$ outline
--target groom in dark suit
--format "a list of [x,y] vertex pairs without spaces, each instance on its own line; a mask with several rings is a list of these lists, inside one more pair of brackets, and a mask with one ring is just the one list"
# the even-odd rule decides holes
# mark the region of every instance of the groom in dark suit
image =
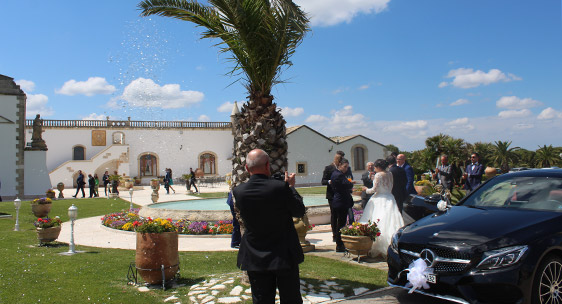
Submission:
[[281,304],[303,303],[300,292],[299,264],[304,261],[304,255],[293,222],[293,217],[303,217],[305,209],[302,198],[294,188],[295,180],[295,173],[289,176],[286,172],[284,181],[269,178],[271,174],[269,157],[265,151],[256,148],[248,154],[246,161],[246,169],[250,174],[249,181],[234,188],[233,193],[235,203],[240,212],[245,228],[240,245],[238,256],[237,265],[240,269],[247,271],[251,286],[254,304],[274,303],[277,287],[280,295]]
[[389,170],[392,174],[393,180],[392,194],[394,197],[398,208],[401,214],[402,213],[404,201],[407,199],[408,195],[406,188],[407,180],[406,172],[402,167],[397,166],[397,162],[395,157],[392,155],[386,158],[386,160],[389,165]]

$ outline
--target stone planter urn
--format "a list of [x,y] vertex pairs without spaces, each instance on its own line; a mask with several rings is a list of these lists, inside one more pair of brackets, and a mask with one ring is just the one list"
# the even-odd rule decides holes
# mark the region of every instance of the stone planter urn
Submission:
[[50,204],[31,204],[32,212],[37,218],[39,218],[46,217],[49,213],[51,209],[52,205],[52,203],[48,203]]
[[313,251],[315,250],[315,246],[311,244],[310,243],[310,242],[306,240],[306,235],[309,230],[310,225],[308,219],[307,215],[306,214],[301,218],[293,218],[294,225],[297,232],[300,244],[302,248],[303,252],[308,252]]
[[58,198],[64,198],[63,191],[65,188],[65,187],[64,183],[60,182],[57,185],[57,189],[59,192]]
[[55,226],[57,227],[45,228],[36,228],[36,230],[39,242],[41,244],[55,241],[58,237],[60,233],[61,229],[61,226]]
[[138,232],[136,235],[136,249],[135,264],[138,272],[145,282],[151,284],[163,284],[173,279],[179,270],[178,236],[177,232],[149,233],[142,233]]
[[497,175],[497,169],[492,167],[486,167],[484,173],[485,171],[485,175],[488,179],[493,177]]
[[427,186],[422,186],[414,185],[414,187],[418,195],[423,195],[424,190],[427,189]]
[[358,263],[361,255],[366,255],[371,248],[373,241],[370,237],[366,236],[357,236],[341,235],[342,240],[346,249],[353,254],[357,254],[358,258]]

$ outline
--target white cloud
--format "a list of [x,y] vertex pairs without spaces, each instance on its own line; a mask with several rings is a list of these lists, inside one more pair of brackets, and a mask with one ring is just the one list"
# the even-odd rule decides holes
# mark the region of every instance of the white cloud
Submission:
[[371,86],[367,84],[365,85],[363,85],[359,87],[359,90],[365,90],[369,88]]
[[463,125],[467,124],[469,120],[467,119],[469,118],[465,117],[463,118],[459,118],[457,119],[446,123],[446,125]]
[[281,114],[285,117],[296,117],[301,115],[304,114],[304,109],[300,107],[295,108],[283,107],[285,108],[281,108]]
[[449,85],[448,82],[444,82],[446,81],[439,83],[438,87],[441,88],[445,87]]
[[452,121],[446,122],[445,125],[448,126],[448,132],[456,131],[457,130],[461,130],[465,132],[468,131],[475,129],[474,125],[470,124],[469,123],[469,119],[466,117],[462,117],[464,118],[459,118]]
[[55,111],[51,107],[47,107],[48,97],[43,94],[27,94],[26,107],[26,117],[35,117],[36,114],[40,114],[42,118],[53,115]]
[[327,122],[329,120],[327,117],[320,115],[314,114],[316,115],[311,115],[307,118],[305,119],[305,123],[309,123],[314,124]]
[[109,94],[113,93],[116,89],[114,86],[107,83],[106,79],[102,77],[91,77],[86,81],[77,81],[72,79],[64,83],[64,85],[59,89],[54,91],[59,94],[68,95],[72,96],[81,94],[82,95],[91,96],[99,94]]
[[420,129],[424,129],[428,126],[428,122],[424,120],[419,120],[415,121],[395,122],[394,122],[384,128],[383,131],[388,132],[388,131],[393,132],[401,132],[416,131]]
[[514,126],[513,128],[518,130],[522,130],[534,128],[534,124],[523,123],[519,123],[515,125]]
[[21,79],[19,80],[15,80],[16,84],[20,86],[20,87],[26,94],[31,92],[34,91],[35,87],[35,83],[32,81]]
[[200,115],[197,120],[197,121],[202,122],[207,122],[211,121],[210,117],[206,115],[202,114],[204,115]]
[[134,80],[125,88],[121,97],[120,98],[128,102],[131,107],[159,107],[165,109],[171,109],[189,107],[202,101],[204,97],[203,92],[193,91],[182,91],[179,84],[168,84],[161,86],[157,84],[152,79],[139,78]]
[[469,104],[470,102],[469,100],[465,99],[459,99],[455,101],[450,104],[450,106],[459,106],[465,104]]
[[360,14],[364,14],[379,13],[387,9],[390,0],[296,0],[295,3],[299,5],[310,17],[312,26],[330,26],[345,22],[350,23],[354,17]]
[[232,112],[234,105],[235,104],[230,102],[226,102],[217,108],[218,113],[219,112]]
[[505,97],[501,97],[496,103],[497,108],[515,109],[526,109],[534,107],[541,106],[542,104],[540,101],[534,100],[530,98],[524,98],[522,99],[518,97],[514,96],[503,96]]
[[527,109],[522,109],[520,110],[508,110],[499,112],[498,116],[501,118],[518,118],[527,117],[531,115],[532,115],[531,111]]
[[103,114],[100,114],[92,113],[87,116],[83,117],[82,120],[106,120],[107,116]]
[[553,107],[549,107],[545,109],[537,116],[538,119],[543,120],[548,120],[558,118],[562,119],[562,111],[558,111],[552,108]]
[[[502,82],[508,82],[517,80],[521,80],[521,78],[513,74],[509,73],[507,75],[498,69],[490,69],[487,73],[483,71],[479,70],[474,71],[473,69],[469,68],[457,68],[449,71],[447,78],[453,78],[452,82],[449,84],[455,87],[467,89],[477,87],[481,85],[488,85],[493,83]],[[446,82],[441,82],[439,85],[440,88],[444,87],[448,85]]]

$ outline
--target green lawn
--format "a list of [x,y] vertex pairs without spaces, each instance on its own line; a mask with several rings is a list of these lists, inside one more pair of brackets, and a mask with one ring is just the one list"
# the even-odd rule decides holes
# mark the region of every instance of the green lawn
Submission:
[[[39,302],[54,303],[162,303],[165,298],[172,295],[178,296],[182,303],[188,303],[187,294],[191,285],[204,280],[212,276],[231,273],[239,273],[236,267],[236,252],[180,252],[181,282],[186,286],[165,290],[152,289],[148,292],[139,292],[135,287],[127,285],[127,271],[130,263],[134,261],[135,251],[131,250],[108,249],[77,246],[77,250],[86,252],[71,256],[62,256],[57,253],[68,251],[68,245],[59,243],[46,247],[39,247],[33,225],[35,218],[32,214],[29,202],[23,202],[20,211],[20,232],[13,231],[15,222],[15,211],[12,202],[0,202],[0,212],[14,214],[14,219],[0,219],[0,260],[0,303],[35,303]],[[313,256],[306,256],[305,262],[301,266],[301,278],[316,286],[319,280],[332,280],[353,287],[363,286],[372,289],[385,286],[386,272],[334,260]],[[82,218],[102,215],[127,209],[130,204],[120,199],[113,200],[101,199],[74,199],[71,200],[54,201],[50,216],[59,215],[64,222],[68,220],[67,209],[73,202],[78,208],[78,217]]]

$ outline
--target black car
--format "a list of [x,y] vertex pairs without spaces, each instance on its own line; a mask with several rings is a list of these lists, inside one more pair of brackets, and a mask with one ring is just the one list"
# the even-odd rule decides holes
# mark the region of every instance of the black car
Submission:
[[457,205],[423,218],[398,230],[394,236],[388,250],[388,285],[406,288],[408,269],[413,261],[422,259],[429,268],[424,278],[429,288],[419,288],[416,292],[460,303],[562,303],[562,169],[547,170],[529,170],[497,176],[479,187]]

